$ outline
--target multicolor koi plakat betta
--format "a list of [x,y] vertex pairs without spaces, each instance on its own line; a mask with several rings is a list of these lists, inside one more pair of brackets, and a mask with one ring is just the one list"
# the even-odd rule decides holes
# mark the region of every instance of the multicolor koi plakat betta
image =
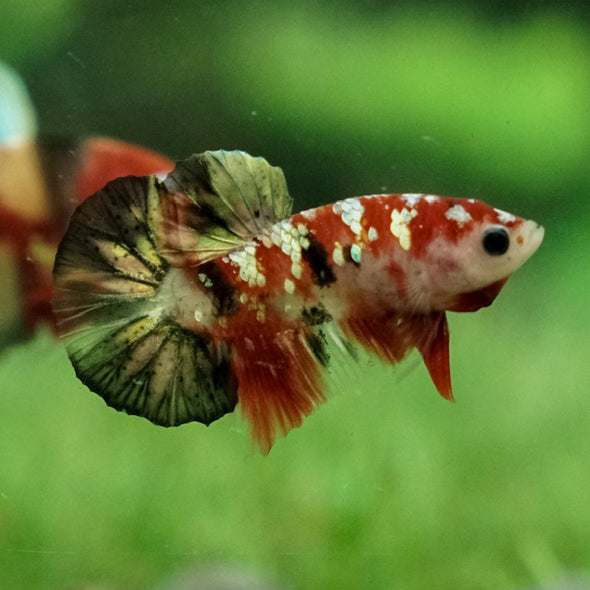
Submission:
[[543,239],[542,227],[472,199],[457,199],[418,194],[392,194],[355,197],[293,215],[282,170],[242,152],[217,151],[196,155],[179,163],[163,182],[155,176],[118,178],[80,205],[59,248],[54,270],[56,288],[55,313],[77,376],[111,406],[167,427],[195,420],[207,424],[232,411],[238,402],[262,451],[270,450],[277,432],[287,433],[324,401],[323,370],[330,365],[332,350],[344,351],[352,359],[359,344],[387,363],[399,363],[414,347],[420,353],[441,396],[452,400],[446,311],[473,311],[492,302],[510,275],[534,253]]

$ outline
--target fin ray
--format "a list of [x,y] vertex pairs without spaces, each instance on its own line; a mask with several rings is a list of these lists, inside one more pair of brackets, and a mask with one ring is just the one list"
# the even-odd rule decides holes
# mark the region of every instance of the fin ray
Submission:
[[279,326],[270,324],[261,327],[259,331],[232,343],[232,367],[239,385],[238,392],[242,413],[251,425],[252,435],[263,453],[268,453],[274,442],[277,430],[284,436],[292,429],[300,426],[305,418],[320,404],[324,401],[323,384],[319,363],[306,341],[306,326],[302,326],[283,324]]

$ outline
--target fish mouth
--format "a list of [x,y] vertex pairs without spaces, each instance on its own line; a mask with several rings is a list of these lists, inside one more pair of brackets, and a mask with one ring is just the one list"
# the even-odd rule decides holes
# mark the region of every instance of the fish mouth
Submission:
[[543,226],[532,220],[528,220],[523,223],[522,227],[516,236],[516,242],[524,246],[527,252],[526,257],[523,262],[527,260],[535,253],[540,246],[544,238],[545,231]]

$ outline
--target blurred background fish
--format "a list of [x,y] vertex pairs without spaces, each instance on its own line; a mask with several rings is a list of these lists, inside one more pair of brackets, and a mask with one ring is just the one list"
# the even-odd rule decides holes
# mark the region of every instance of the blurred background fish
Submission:
[[113,179],[121,176],[166,173],[174,164],[165,157],[148,149],[118,140],[102,137],[80,139],[57,137],[38,137],[35,111],[23,82],[15,71],[0,62],[0,274],[2,278],[0,294],[3,303],[0,307],[0,347],[31,334],[41,324],[53,325],[50,301],[53,293],[51,271],[57,245],[65,230],[71,214],[78,203]]

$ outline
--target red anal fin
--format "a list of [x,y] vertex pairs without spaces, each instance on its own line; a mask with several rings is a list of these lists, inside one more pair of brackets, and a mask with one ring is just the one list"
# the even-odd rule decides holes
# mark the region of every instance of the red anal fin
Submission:
[[436,312],[421,317],[422,328],[421,329],[421,337],[416,346],[420,352],[433,382],[441,396],[450,401],[454,400],[452,390],[449,357],[449,332],[447,320],[445,312]]
[[361,345],[384,361],[393,364],[399,363],[413,348],[417,348],[422,356],[434,384],[441,395],[448,400],[453,400],[449,363],[449,333],[445,313],[439,312],[428,314],[404,315],[391,310],[386,312],[348,317],[341,322],[345,334],[358,341]]
[[408,353],[416,344],[415,322],[413,316],[405,317],[394,312],[389,312],[371,315],[362,315],[349,317],[341,321],[342,328],[345,334],[357,341],[366,349],[384,361],[392,364],[396,364],[403,360]]
[[238,383],[238,396],[243,415],[250,423],[253,437],[264,454],[268,453],[272,447],[277,431],[285,435],[293,428],[300,426],[305,418],[325,399],[322,389],[320,366],[306,340],[305,327],[298,327],[294,324],[280,327],[265,322],[249,335],[232,341],[232,368]]

